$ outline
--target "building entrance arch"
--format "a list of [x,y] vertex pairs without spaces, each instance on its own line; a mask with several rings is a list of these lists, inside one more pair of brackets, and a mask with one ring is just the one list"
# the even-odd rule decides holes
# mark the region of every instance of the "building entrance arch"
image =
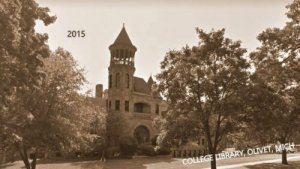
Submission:
[[150,141],[150,134],[149,129],[145,126],[141,125],[137,127],[134,131],[134,136],[137,140],[139,144],[142,144]]

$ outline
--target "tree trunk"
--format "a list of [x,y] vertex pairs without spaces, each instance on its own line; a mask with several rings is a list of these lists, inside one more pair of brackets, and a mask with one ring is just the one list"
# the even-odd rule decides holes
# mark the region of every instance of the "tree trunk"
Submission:
[[36,151],[33,155],[33,157],[31,158],[33,158],[31,163],[30,164],[29,159],[27,149],[26,147],[21,148],[17,143],[16,145],[17,149],[19,152],[21,158],[24,163],[26,169],[36,169],[37,152],[37,149]]
[[212,153],[212,158],[213,158],[211,162],[211,169],[217,169],[216,162],[216,157],[215,153]]
[[31,165],[31,169],[35,169],[36,167],[36,163],[37,155],[36,151],[33,155]]
[[283,149],[282,152],[282,164],[288,165],[287,158],[287,153],[286,149]]
[[18,147],[17,147],[22,160],[24,162],[26,169],[31,169],[29,160],[28,159],[27,150],[25,147],[23,150]]

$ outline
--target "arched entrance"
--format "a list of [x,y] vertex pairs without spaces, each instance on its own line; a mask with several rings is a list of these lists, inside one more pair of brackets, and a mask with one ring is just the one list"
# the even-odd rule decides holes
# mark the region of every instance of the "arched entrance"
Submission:
[[150,141],[150,133],[147,127],[146,127],[142,125],[141,125],[137,127],[134,132],[134,136],[137,140],[139,144],[142,144]]

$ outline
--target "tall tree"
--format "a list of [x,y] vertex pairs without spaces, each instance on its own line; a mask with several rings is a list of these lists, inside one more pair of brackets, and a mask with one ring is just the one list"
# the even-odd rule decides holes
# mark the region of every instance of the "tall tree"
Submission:
[[[243,56],[246,51],[244,48],[241,48],[241,42],[232,40],[224,37],[225,30],[223,29],[207,33],[200,29],[196,29],[200,40],[199,45],[191,48],[186,47],[179,51],[170,51],[161,64],[161,72],[157,77],[160,82],[160,87],[164,95],[170,103],[170,109],[167,116],[174,116],[174,111],[176,117],[171,119],[183,118],[197,121],[198,135],[204,132],[206,137],[209,152],[213,157],[213,161],[211,161],[211,168],[216,169],[216,159],[215,155],[218,150],[219,143],[226,134],[233,131],[238,122],[239,114],[242,108],[240,102],[243,88],[247,85],[248,75],[247,71],[249,65]],[[186,125],[189,125],[189,120],[186,120]],[[189,137],[193,137],[192,133]]]
[[[34,28],[36,20],[41,20],[46,25],[50,24],[55,21],[56,18],[48,15],[49,9],[39,7],[37,3],[33,0],[1,0],[0,3],[0,94],[0,144],[0,148],[5,151],[7,149],[11,142],[18,140],[18,137],[12,129],[13,128],[20,124],[30,116],[26,112],[23,117],[17,117],[12,113],[16,108],[13,106],[18,103],[16,98],[22,97],[22,95],[38,88],[43,77],[43,73],[38,70],[43,64],[42,59],[50,56],[50,51],[46,43],[48,38],[47,34],[40,34],[35,32]],[[25,113],[22,109],[17,113]]]
[[[99,110],[92,106],[90,101],[78,93],[84,82],[83,70],[78,68],[76,63],[70,54],[62,49],[60,48],[48,58],[44,59],[44,67],[39,70],[44,72],[45,76],[41,82],[41,88],[38,88],[15,99],[16,103],[10,113],[14,114],[14,119],[22,119],[9,128],[17,138],[13,143],[16,147],[27,169],[34,169],[36,165],[36,160],[38,152],[42,152],[77,149],[84,148],[94,140],[98,138],[99,133],[92,132],[92,125]],[[28,156],[29,152],[32,156],[32,160],[30,163]]]
[[[257,91],[256,100],[260,102],[252,106],[256,108],[260,106],[261,108],[259,116],[254,109],[253,120],[261,123],[253,127],[259,127],[262,131],[270,133],[263,135],[267,136],[272,135],[274,141],[278,141],[282,144],[292,141],[299,134],[300,124],[300,76],[300,0],[294,0],[293,3],[287,6],[288,9],[287,16],[289,20],[283,28],[269,28],[258,35],[258,39],[261,43],[261,45],[256,51],[251,53],[251,58],[255,66],[256,70],[253,77]],[[288,164],[287,159],[286,150],[282,150],[282,164]],[[264,106],[263,103],[267,103]]]

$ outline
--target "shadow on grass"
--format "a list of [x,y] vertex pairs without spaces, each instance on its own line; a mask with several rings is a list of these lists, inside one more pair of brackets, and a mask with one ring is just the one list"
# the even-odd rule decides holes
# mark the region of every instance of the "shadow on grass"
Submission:
[[[49,159],[38,159],[37,164],[37,168],[43,168],[49,164],[51,165],[54,164],[54,165],[56,164],[60,165],[61,164],[68,164],[72,165],[78,163],[78,164],[83,163],[91,163],[91,165],[94,165],[95,161],[99,158],[75,158],[71,159],[57,158],[51,158]],[[17,161],[13,163],[8,163],[0,165],[0,169],[4,169],[8,168],[13,169],[25,169],[24,163],[21,161]],[[97,167],[97,169],[101,169],[101,167]]]
[[94,158],[53,158],[45,159],[41,159],[37,161],[37,164],[54,164],[69,163],[83,162],[94,161],[100,158],[96,158],[96,157]]
[[76,167],[75,166],[77,167],[75,168],[86,169],[104,169],[105,163],[98,160],[96,161],[90,161],[80,162],[72,163],[72,166]]
[[300,169],[300,161],[291,161],[293,162],[289,162],[289,165],[285,165],[278,163],[270,163],[255,165],[251,166],[247,166],[244,168],[251,169]]
[[[110,159],[105,162],[101,162],[99,159],[91,158],[66,159],[44,159],[38,160],[37,164],[37,168],[47,168],[47,169],[51,166],[56,168],[58,167],[61,169],[67,169],[71,168],[82,169],[146,169],[154,165],[158,167],[159,168],[163,168],[163,166],[169,165],[170,162],[177,161],[168,156],[158,156],[154,157],[139,157],[132,159]],[[11,163],[0,165],[0,169],[10,168],[11,169],[23,169],[25,168],[22,162],[20,161],[17,163]]]
[[13,166],[15,164],[13,163],[8,163],[0,165],[0,169],[2,169]]
[[172,158],[164,156],[158,156],[156,157],[145,157],[130,159],[115,159],[107,160],[106,162],[102,162],[98,160],[97,161],[87,162],[83,162],[73,163],[72,165],[79,167],[83,169],[147,169],[147,165],[156,164],[161,162],[165,163],[169,163],[175,160],[172,159]]

